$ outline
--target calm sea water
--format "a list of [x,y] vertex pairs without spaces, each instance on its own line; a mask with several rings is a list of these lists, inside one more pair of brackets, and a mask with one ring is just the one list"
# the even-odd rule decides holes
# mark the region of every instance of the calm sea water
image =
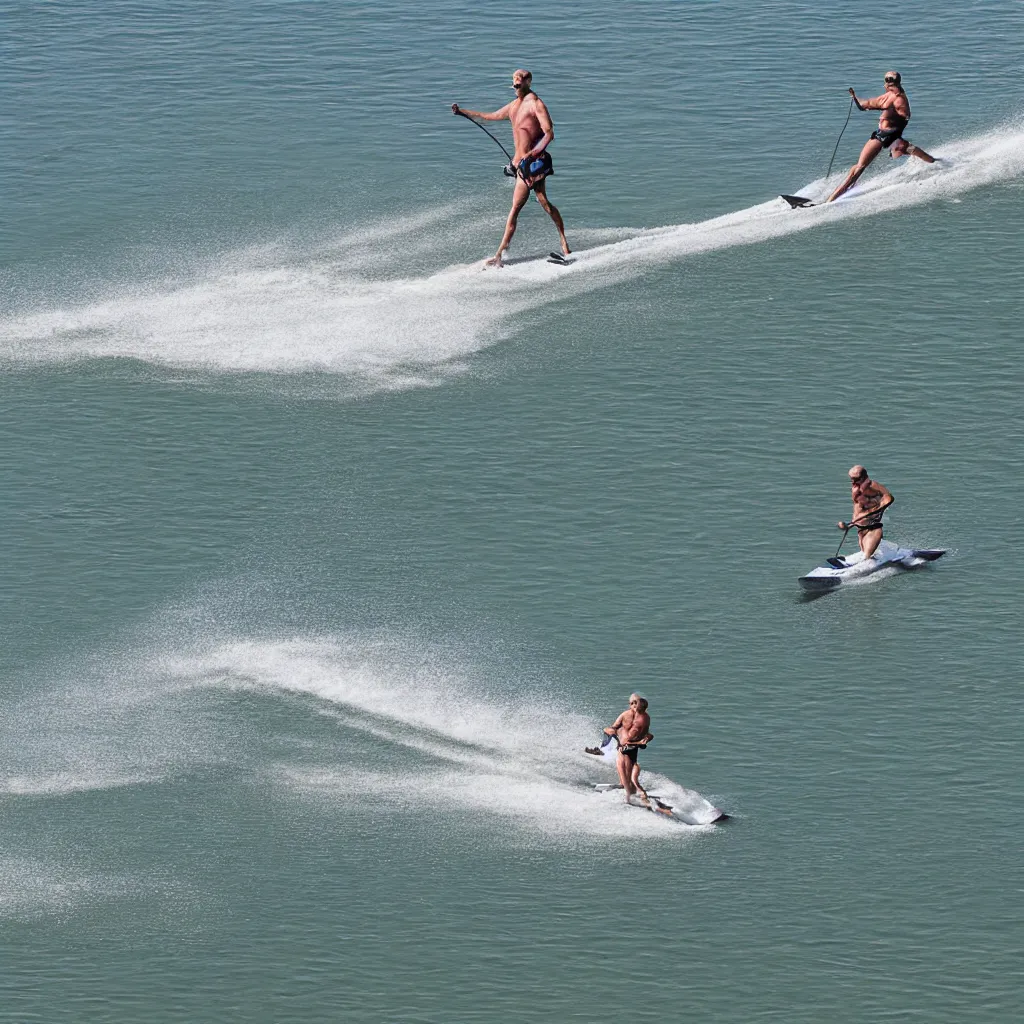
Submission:
[[[4,524],[0,579],[0,1020],[22,1021],[648,1021],[1008,1021],[1019,1009],[1023,981],[1020,584],[1012,568],[1023,498],[1019,350],[1024,136],[1020,5],[727,3],[403,3],[2,3],[0,303],[0,515]],[[511,199],[500,150],[448,107],[499,108],[514,67],[528,66],[555,119],[553,197],[582,256],[568,269],[542,261],[557,237],[535,203],[525,210],[507,269],[485,272]],[[888,68],[901,70],[915,110],[910,138],[942,159],[934,168],[879,159],[849,203],[789,213],[777,192],[817,194],[848,109],[847,86],[873,96]],[[886,535],[951,553],[933,566],[804,602],[795,579],[834,551],[848,506],[847,467],[860,460],[897,495]],[[733,814],[723,828],[673,825],[588,789],[607,774],[581,753],[637,688],[649,697],[656,739],[643,760],[654,788],[681,801],[693,790]],[[851,165],[875,119],[853,111],[833,174]]]

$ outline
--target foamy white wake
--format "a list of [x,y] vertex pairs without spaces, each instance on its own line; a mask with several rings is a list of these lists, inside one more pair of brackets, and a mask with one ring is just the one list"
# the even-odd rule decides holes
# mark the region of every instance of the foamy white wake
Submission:
[[[319,701],[318,713],[336,721],[347,741],[350,758],[331,748],[330,765],[278,764],[271,774],[288,789],[323,795],[373,811],[394,807],[469,811],[515,821],[529,831],[576,840],[587,835],[663,835],[674,825],[625,805],[620,793],[613,798],[593,792],[592,781],[612,781],[613,769],[581,751],[601,734],[598,723],[543,694],[487,694],[471,677],[445,667],[443,662],[382,642],[326,640],[244,641],[223,645],[203,656],[163,660],[164,670],[206,684],[312,696]],[[694,823],[710,822],[716,815],[710,802],[651,773],[646,783],[676,802]],[[361,748],[369,741],[369,759]]]
[[[465,264],[427,275],[381,278],[386,269],[413,253],[439,252],[458,233],[473,247],[457,211],[446,208],[346,235],[312,253],[287,246],[232,254],[189,283],[123,286],[98,303],[17,313],[0,318],[0,359],[22,362],[124,357],[194,371],[332,374],[349,389],[366,390],[432,385],[466,369],[466,357],[512,332],[519,314],[639,275],[648,268],[723,248],[749,245],[854,218],[876,216],[896,209],[944,200],[987,185],[1024,176],[1024,131],[1010,127],[947,144],[934,151],[942,162],[931,166],[909,159],[873,175],[848,197],[832,205],[792,211],[778,199],[703,222],[636,231],[610,232],[616,240],[581,251],[572,267],[555,267],[542,260],[518,262],[496,271]],[[819,179],[801,192],[821,198],[827,184]]]
[[[570,707],[549,693],[522,693],[515,680],[489,681],[449,652],[419,642],[363,635],[349,638],[177,642],[143,658],[115,659],[105,672],[101,660],[67,689],[58,686],[10,709],[0,734],[6,754],[0,766],[0,799],[34,801],[44,814],[47,801],[93,790],[148,784],[173,776],[186,786],[192,773],[218,763],[277,789],[283,797],[325,800],[343,813],[413,813],[452,823],[469,818],[484,828],[515,822],[520,836],[544,836],[574,843],[601,836],[661,837],[687,828],[624,805],[621,794],[596,794],[592,783],[614,781],[613,767],[582,752],[600,736],[600,720]],[[645,783],[689,813],[688,822],[700,824],[714,817],[710,803],[663,778],[647,773]],[[271,716],[241,711],[255,698],[273,700]],[[282,713],[294,723],[283,739],[275,730]],[[264,723],[254,735],[251,722]]]
[[65,797],[78,793],[124,787],[155,781],[177,771],[186,761],[194,764],[201,750],[215,748],[202,742],[210,736],[199,714],[182,715],[182,701],[174,698],[173,687],[141,669],[131,661],[98,659],[75,667],[73,679],[40,680],[37,689],[29,697],[8,702],[0,719],[0,797],[40,798]]

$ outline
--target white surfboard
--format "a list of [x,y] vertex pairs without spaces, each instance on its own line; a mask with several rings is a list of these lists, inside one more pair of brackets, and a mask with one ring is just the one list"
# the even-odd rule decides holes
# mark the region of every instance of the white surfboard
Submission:
[[892,542],[883,539],[870,559],[865,560],[859,551],[846,556],[837,556],[816,567],[805,576],[799,577],[798,581],[805,590],[817,592],[833,589],[843,584],[859,581],[889,566],[907,569],[915,568],[936,560],[946,553],[945,549],[917,549],[903,548]]

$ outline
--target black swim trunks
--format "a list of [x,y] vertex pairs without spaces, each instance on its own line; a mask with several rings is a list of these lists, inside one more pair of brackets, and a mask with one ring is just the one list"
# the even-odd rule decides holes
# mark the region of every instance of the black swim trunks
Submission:
[[641,748],[636,744],[630,744],[626,745],[620,745],[618,748],[618,752],[626,756],[632,764],[636,764],[639,752]]
[[523,157],[518,166],[519,177],[525,181],[529,180],[529,188],[534,189],[537,183],[553,173],[553,163],[550,155],[546,150],[535,156]]
[[889,129],[878,129],[871,134],[870,138],[879,141],[885,149],[890,148],[894,142],[902,137],[903,127]]
[[862,533],[877,530],[882,530],[884,527],[880,516],[864,523],[855,525],[858,533]]

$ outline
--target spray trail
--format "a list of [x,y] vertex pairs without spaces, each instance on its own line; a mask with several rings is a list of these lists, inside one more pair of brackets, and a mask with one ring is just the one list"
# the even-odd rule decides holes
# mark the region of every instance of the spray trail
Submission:
[[[595,794],[592,783],[614,780],[614,766],[582,752],[600,736],[600,721],[546,692],[524,692],[516,678],[500,679],[427,642],[383,634],[276,639],[222,636],[178,637],[144,655],[97,659],[69,685],[57,684],[12,707],[0,733],[6,755],[0,767],[0,804],[16,803],[46,816],[46,805],[103,790],[150,785],[174,778],[180,786],[215,766],[227,766],[275,788],[285,800],[315,798],[345,813],[395,811],[451,821],[471,819],[484,828],[513,823],[521,836],[579,843],[588,836],[671,836],[679,827],[625,806],[620,794]],[[650,772],[650,784],[696,813],[691,822],[701,824],[712,805]]]
[[[343,742],[331,741],[318,758],[306,749],[306,763],[275,763],[270,778],[290,792],[327,798],[343,805],[379,813],[386,808],[476,816],[486,822],[513,821],[524,834],[578,842],[585,836],[672,837],[688,830],[625,806],[621,793],[596,794],[591,784],[597,776],[613,781],[612,762],[581,753],[601,732],[593,720],[539,694],[485,695],[472,680],[447,666],[445,660],[389,643],[329,638],[320,640],[238,641],[220,646],[203,655],[164,662],[163,670],[184,679],[206,680],[204,685],[240,687],[266,693],[300,695],[317,699],[317,713],[333,721]],[[718,813],[703,797],[650,772],[644,778],[686,815],[685,821],[698,826],[710,823]]]
[[[460,251],[477,248],[479,225],[462,221],[450,207],[351,234],[311,253],[283,246],[258,253],[236,253],[207,269],[201,279],[180,285],[127,287],[96,303],[18,313],[0,319],[0,359],[16,364],[120,357],[197,372],[331,375],[344,393],[436,385],[466,370],[468,356],[514,332],[519,315],[633,278],[653,268],[725,248],[751,245],[813,229],[947,199],[1001,181],[1024,178],[1024,131],[1010,127],[948,144],[933,151],[941,162],[930,167],[911,160],[874,176],[836,204],[792,211],[779,199],[697,223],[642,230],[611,231],[613,240],[582,250],[570,267],[554,267],[541,260],[515,262],[499,270],[481,270],[481,264],[453,266],[439,272],[383,278],[395,255],[428,257],[461,242]],[[821,197],[827,184],[821,179],[802,188],[802,194]]]

